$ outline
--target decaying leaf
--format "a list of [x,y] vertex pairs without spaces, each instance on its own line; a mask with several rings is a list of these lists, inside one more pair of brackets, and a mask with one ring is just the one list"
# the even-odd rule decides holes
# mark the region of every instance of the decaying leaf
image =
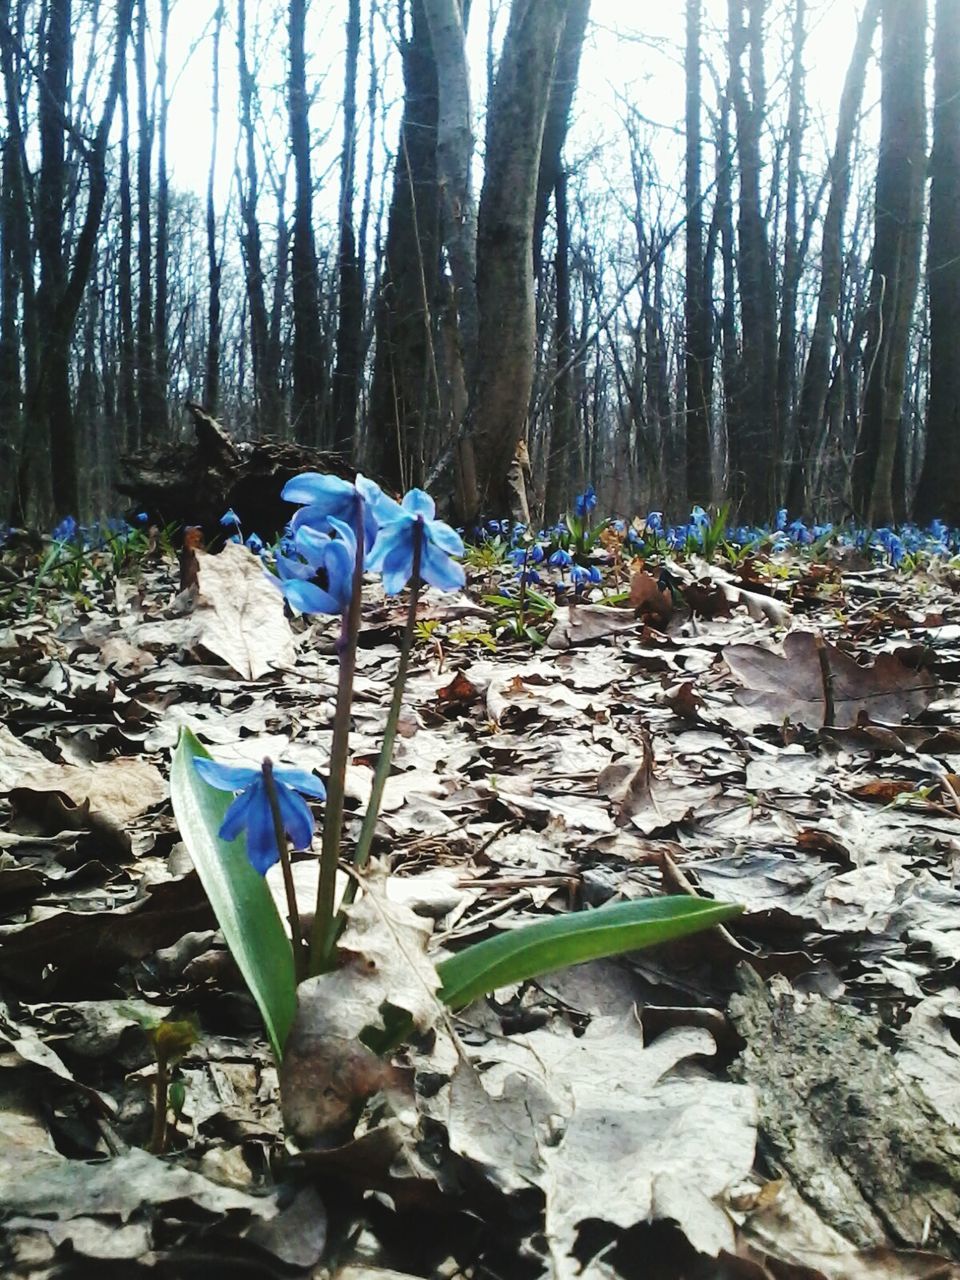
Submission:
[[[732,645],[723,650],[724,661],[743,687],[736,694],[738,705],[751,711],[757,723],[782,723],[785,719],[815,729],[823,726],[825,713],[824,676],[817,653],[815,632],[797,629],[785,636],[782,655],[761,645]],[[937,683],[929,673],[909,667],[890,653],[879,653],[871,663],[862,665],[832,644],[824,645],[833,690],[834,724],[843,728],[856,724],[860,717],[894,722],[920,714],[937,695]]]
[[292,665],[296,656],[292,635],[284,614],[283,596],[267,581],[260,560],[243,546],[228,543],[218,556],[203,555],[200,560],[195,620],[199,625],[198,642],[225,661],[244,679],[256,680],[275,668]]

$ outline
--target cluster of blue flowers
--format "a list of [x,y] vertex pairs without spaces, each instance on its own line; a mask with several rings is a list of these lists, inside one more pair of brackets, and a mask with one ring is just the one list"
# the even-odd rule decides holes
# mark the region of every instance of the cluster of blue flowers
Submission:
[[[285,500],[302,504],[277,552],[275,581],[289,603],[300,612],[345,614],[351,599],[361,537],[364,570],[381,574],[384,591],[391,596],[401,592],[413,574],[415,559],[419,555],[419,574],[422,580],[442,590],[454,590],[466,584],[463,566],[451,557],[464,556],[462,536],[437,517],[433,499],[421,489],[412,489],[398,502],[384,493],[376,483],[360,475],[354,483],[320,473],[305,473],[288,482],[281,494]],[[322,585],[312,580],[320,576]]]
[[121,518],[109,518],[92,525],[80,525],[74,516],[67,516],[52,529],[51,538],[53,542],[62,545],[71,544],[84,551],[106,547],[111,540],[128,537],[147,523],[147,513],[141,513],[136,516],[136,526]]

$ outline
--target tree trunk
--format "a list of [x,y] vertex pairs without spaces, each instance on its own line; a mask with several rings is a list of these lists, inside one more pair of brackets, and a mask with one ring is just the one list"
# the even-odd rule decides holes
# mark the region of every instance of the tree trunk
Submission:
[[701,182],[701,34],[702,0],[687,0],[686,15],[685,82],[686,89],[685,210],[685,286],[684,305],[685,339],[684,364],[685,390],[686,497],[688,503],[707,505],[712,497],[711,437],[713,366],[712,311],[706,277],[703,237],[703,202]]
[[853,502],[858,514],[871,524],[886,524],[894,519],[894,468],[901,421],[909,334],[918,281],[923,217],[925,153],[924,81],[925,65],[926,0],[882,0],[881,134],[877,173],[870,312],[871,332],[867,348],[869,373],[862,424],[853,471]]
[[[736,432],[730,434],[730,487],[746,519],[761,519],[772,510],[776,430],[776,303],[766,223],[761,203],[760,176],[763,167],[760,144],[760,129],[766,108],[763,69],[762,28],[763,0],[728,0],[731,99],[736,119],[740,191],[737,224],[739,283],[742,336],[741,413],[736,420]],[[749,51],[749,95],[742,64]],[[747,24],[742,23],[744,6],[747,13]]]
[[295,171],[295,191],[292,268],[293,328],[293,397],[292,408],[296,439],[315,446],[325,443],[323,425],[325,394],[325,370],[324,345],[320,317],[320,291],[312,217],[313,203],[305,55],[306,0],[289,0],[289,57],[288,98],[290,145]]
[[782,273],[776,379],[777,428],[775,494],[778,505],[785,488],[785,476],[781,476],[781,463],[791,442],[796,382],[796,310],[802,258],[798,227],[798,204],[801,153],[804,129],[804,78],[803,57],[805,38],[805,0],[795,0],[787,124],[787,177],[785,197],[785,217],[782,251]]
[[254,385],[253,425],[258,432],[279,433],[281,424],[281,401],[274,364],[271,360],[268,314],[265,297],[265,280],[261,231],[259,221],[259,176],[256,159],[253,107],[255,83],[248,63],[246,29],[246,0],[238,0],[237,22],[238,75],[240,98],[240,120],[245,161],[245,186],[240,182],[241,249],[244,263],[246,297],[249,314],[251,359]]
[[155,368],[155,411],[157,418],[157,432],[162,436],[166,435],[168,424],[168,305],[169,229],[169,181],[167,161],[167,129],[169,101],[167,91],[167,54],[170,8],[170,0],[160,0],[160,35],[157,68],[157,125],[158,147],[156,199],[154,334]]
[[960,7],[955,0],[937,0],[935,15],[933,140],[930,161],[931,182],[928,269],[930,336],[930,380],[925,458],[915,502],[914,517],[924,524],[937,517],[954,526],[960,524]]
[[472,378],[477,344],[476,257],[477,213],[471,178],[474,141],[472,126],[469,77],[465,45],[465,25],[459,0],[424,0],[437,74],[438,103],[437,118],[437,177],[441,209],[441,236],[448,253],[453,286],[453,312],[459,337],[458,370],[447,370],[452,377]]
[[220,105],[220,68],[219,49],[224,16],[224,4],[221,0],[215,12],[212,48],[211,115],[211,146],[206,198],[206,228],[208,271],[208,325],[204,401],[207,412],[214,416],[218,413],[220,380],[221,319],[221,264],[216,232],[215,185]]
[[544,518],[550,520],[560,517],[571,494],[576,444],[576,403],[574,397],[573,341],[571,327],[570,242],[566,175],[561,168],[558,174],[554,200],[556,214],[555,301],[555,332],[556,366],[553,389],[552,420],[547,436],[547,480],[544,504]]
[[434,335],[434,315],[437,292],[439,249],[439,199],[437,185],[437,70],[422,0],[412,0],[410,33],[402,38],[404,102],[386,241],[385,262],[377,305],[375,358],[370,410],[371,425],[368,447],[371,469],[397,490],[422,483],[428,463],[427,441],[436,439],[440,402]]
[[134,450],[140,444],[136,386],[136,337],[133,315],[132,255],[133,251],[133,212],[130,181],[130,134],[128,80],[124,61],[120,93],[121,120],[120,170],[119,175],[120,238],[117,274],[119,341],[118,403],[119,437],[116,443],[122,449]]
[[517,484],[516,455],[524,435],[533,380],[536,342],[533,261],[533,235],[542,140],[559,42],[572,0],[514,0],[488,113],[485,175],[478,219],[477,283],[479,314],[477,380],[468,417],[469,431],[461,450],[461,493],[466,516],[473,517],[482,509],[503,516],[523,509],[522,480]]
[[135,52],[138,98],[137,199],[138,253],[138,287],[136,317],[137,376],[139,431],[141,441],[146,443],[158,439],[161,424],[157,393],[152,299],[153,295],[151,203],[151,172],[153,125],[148,109],[147,63],[147,0],[139,0],[137,11],[136,43]]
[[808,514],[812,495],[810,490],[813,447],[825,421],[826,403],[831,380],[831,357],[834,347],[834,332],[838,316],[843,269],[843,228],[851,187],[851,154],[863,95],[866,70],[880,13],[881,0],[867,0],[858,30],[856,42],[841,94],[836,139],[829,167],[830,193],[824,218],[822,234],[820,283],[815,321],[801,387],[796,429],[786,493],[787,506],[795,513]]
[[344,123],[339,220],[339,290],[335,369],[333,379],[334,448],[347,456],[352,456],[359,399],[362,353],[363,305],[363,280],[360,273],[354,227],[355,169],[357,134],[356,87],[360,40],[360,0],[348,0],[346,61],[343,106]]
[[64,177],[65,96],[71,53],[70,0],[52,0],[44,63],[44,92],[41,98],[41,170],[37,208],[37,241],[41,259],[41,280],[37,307],[42,320],[42,347],[36,384],[29,399],[28,425],[49,437],[54,511],[60,517],[79,511],[79,492],[76,445],[69,373],[71,345],[77,318],[90,275],[106,192],[106,153],[131,23],[133,0],[122,0],[118,6],[114,61],[95,138],[87,153],[88,200],[68,271],[62,248]]

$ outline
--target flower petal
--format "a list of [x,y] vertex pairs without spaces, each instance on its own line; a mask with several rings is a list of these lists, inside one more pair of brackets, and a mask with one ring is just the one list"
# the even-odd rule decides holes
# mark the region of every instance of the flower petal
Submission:
[[413,562],[412,537],[404,539],[397,538],[389,544],[382,558],[382,583],[385,594],[394,595],[401,592],[412,574]]
[[298,612],[309,614],[320,613],[337,615],[342,612],[340,600],[332,594],[313,583],[296,580],[291,580],[281,584],[281,590],[288,603]]
[[277,787],[277,794],[284,830],[289,838],[294,849],[303,850],[309,848],[313,838],[315,826],[312,814],[305,801],[297,792],[281,783]]
[[401,506],[395,499],[384,493],[380,486],[374,481],[362,475],[357,475],[356,486],[368,509],[374,516],[378,524],[384,524],[397,517],[401,510]]
[[271,810],[264,785],[258,785],[256,800],[251,803],[248,811],[247,832],[247,853],[250,861],[256,871],[262,875],[279,860],[279,855]]
[[405,511],[415,516],[422,516],[428,520],[432,520],[436,512],[434,500],[424,490],[417,488],[413,488],[404,495],[402,502],[402,506]]
[[229,766],[206,757],[195,757],[194,767],[204,781],[219,790],[237,792],[245,789],[259,777],[260,770],[249,766]]
[[454,590],[465,586],[465,572],[463,566],[453,560],[442,550],[427,541],[424,544],[421,560],[421,576],[425,582],[442,590]]
[[465,552],[464,544],[460,535],[447,523],[437,520],[430,520],[427,525],[427,539],[440,549],[450,555],[463,556]]
[[323,506],[330,511],[343,509],[355,498],[356,492],[355,486],[346,480],[330,475],[312,472],[306,472],[292,478],[284,487],[281,494],[283,500],[295,503]]
[[220,838],[230,841],[235,839],[247,825],[251,805],[256,804],[258,785],[254,783],[240,794],[232,803],[227,810],[222,823],[218,832]]
[[415,518],[402,512],[399,518],[381,526],[375,543],[366,560],[366,568],[373,572],[380,572],[387,557],[397,546],[405,547],[412,560],[413,537]]
[[305,770],[292,767],[279,766],[274,768],[274,777],[286,786],[321,800],[325,799],[326,793],[324,783],[313,774]]

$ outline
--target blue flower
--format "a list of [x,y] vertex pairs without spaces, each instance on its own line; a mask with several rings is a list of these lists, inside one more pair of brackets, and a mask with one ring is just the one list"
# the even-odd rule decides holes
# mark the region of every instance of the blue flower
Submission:
[[239,518],[233,509],[229,508],[220,518],[219,524],[224,528],[240,527],[240,522]]
[[371,571],[382,572],[384,592],[389,595],[398,594],[412,575],[416,539],[421,538],[420,577],[426,582],[442,590],[452,590],[465,585],[465,574],[462,566],[450,558],[465,554],[462,538],[448,524],[435,518],[435,505],[433,499],[421,489],[412,489],[404,497],[401,504],[395,504],[398,514],[393,518],[383,522],[368,561]]
[[[196,771],[207,784],[219,790],[239,793],[227,810],[218,834],[223,840],[235,840],[245,829],[248,858],[255,869],[262,876],[279,858],[272,814],[262,768],[225,765],[208,758],[196,757],[194,763]],[[310,772],[292,768],[274,768],[273,775],[283,827],[294,849],[303,850],[309,848],[314,832],[314,820],[303,794],[322,801],[326,794],[323,783]]]
[[705,529],[709,528],[710,522],[710,518],[702,506],[696,505],[691,509],[691,527],[695,529]]
[[590,581],[590,576],[589,572],[585,567],[578,565],[574,565],[571,569],[570,577],[572,581],[578,590],[582,590],[585,585]]
[[575,501],[575,513],[578,518],[584,519],[594,510],[597,505],[597,496],[593,486],[589,484],[584,492],[576,496]]
[[54,542],[67,542],[76,540],[79,533],[79,528],[76,519],[72,516],[66,516],[54,529],[52,535]]
[[328,522],[331,516],[354,528],[359,515],[363,521],[365,551],[369,551],[375,540],[379,526],[396,518],[401,506],[394,500],[386,495],[374,481],[358,474],[355,484],[327,474],[306,472],[294,477],[284,486],[281,495],[284,500],[304,504],[291,520],[291,529],[295,531],[306,524],[323,532],[329,528]]
[[551,554],[549,558],[549,565],[563,569],[562,568],[569,567],[573,561],[572,554],[563,548],[559,548]]
[[254,532],[249,535],[245,544],[249,550],[256,555],[260,555],[264,549],[264,545],[263,541],[258,534]]
[[[291,606],[302,613],[328,613],[342,616],[348,610],[352,594],[356,555],[356,541],[351,527],[336,517],[327,517],[327,522],[337,536],[319,531],[308,525],[298,528],[294,540],[294,548],[302,560],[296,561],[279,552],[276,561],[279,578],[271,578]],[[318,574],[324,575],[326,586],[322,587],[308,580]]]
[[589,569],[589,578],[592,583],[599,584],[602,582],[602,573],[598,565],[592,565]]
[[518,576],[522,583],[529,585],[537,585],[541,583],[541,576],[536,570],[530,569],[519,571]]
[[663,533],[663,513],[659,511],[652,511],[647,514],[645,523],[647,530],[655,534]]
[[786,507],[782,507],[777,512],[775,523],[775,531],[782,532],[787,528],[787,518],[788,512]]

